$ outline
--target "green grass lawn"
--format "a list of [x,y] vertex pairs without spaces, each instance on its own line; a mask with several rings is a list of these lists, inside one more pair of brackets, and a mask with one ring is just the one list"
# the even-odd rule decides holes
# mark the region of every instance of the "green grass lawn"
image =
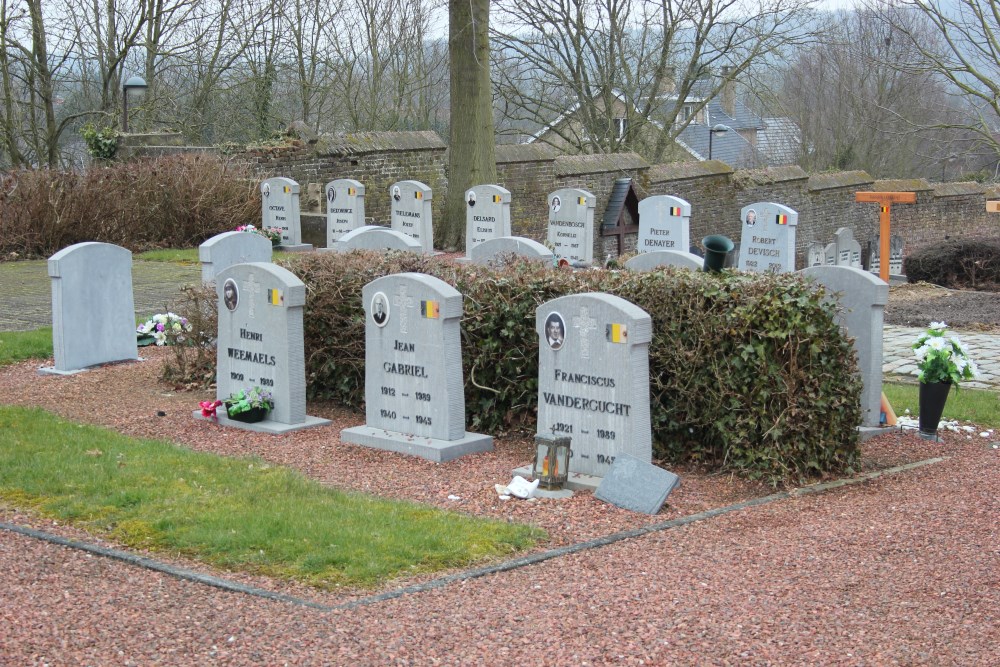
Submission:
[[185,264],[199,264],[199,248],[186,248],[184,249],[161,249],[153,250],[141,253],[136,256],[137,260],[151,261],[170,262]]
[[68,422],[41,410],[0,406],[0,500],[115,538],[127,546],[182,554],[217,566],[301,581],[320,587],[347,586],[371,587],[398,577],[466,565],[524,550],[546,536],[543,531],[529,526],[480,519],[411,503],[393,501],[324,487],[294,471],[254,459],[225,457],[192,451],[167,442],[131,439],[106,429]]
[[[969,421],[979,425],[990,427],[1000,427],[1000,398],[995,392],[983,390],[952,388],[945,407],[942,419],[947,420]],[[904,416],[906,408],[910,410],[910,416],[916,417],[919,411],[919,386],[915,384],[883,383],[883,390],[897,416]]]
[[44,327],[33,331],[13,332],[0,332],[0,367],[12,364],[27,359],[46,359],[52,356],[53,352],[52,341],[52,327]]

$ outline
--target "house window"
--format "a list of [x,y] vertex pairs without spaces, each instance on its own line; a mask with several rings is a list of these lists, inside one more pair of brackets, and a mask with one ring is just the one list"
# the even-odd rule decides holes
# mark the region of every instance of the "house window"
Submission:
[[691,117],[692,113],[692,109],[691,105],[683,105],[681,113],[682,121],[687,121]]
[[626,118],[613,118],[614,125],[614,129],[615,135],[617,139],[624,139],[627,131],[628,125]]

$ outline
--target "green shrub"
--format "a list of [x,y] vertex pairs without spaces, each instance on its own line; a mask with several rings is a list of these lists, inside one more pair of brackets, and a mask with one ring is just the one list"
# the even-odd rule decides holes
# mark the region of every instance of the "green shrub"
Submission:
[[84,171],[22,170],[0,173],[0,256],[47,257],[72,244],[87,241],[99,241],[116,244],[137,252],[159,247],[194,247],[214,235],[260,219],[260,205],[256,178],[245,164],[204,155],[178,155],[91,168]]
[[904,260],[904,272],[912,283],[923,281],[951,288],[969,288],[973,289],[994,288],[1000,284],[1000,238],[964,238],[949,240],[919,249],[909,254]]
[[659,272],[557,271],[535,264],[516,261],[505,267],[457,266],[410,254],[359,253],[297,257],[292,269],[306,284],[305,341],[309,395],[360,407],[364,402],[364,314],[360,292],[365,284],[382,275],[410,271],[432,274],[455,286],[464,296],[462,335],[467,420],[470,430],[497,434],[512,429],[534,430],[537,401],[538,339],[534,330],[535,310],[542,302],[567,294],[595,291],[613,293],[642,307],[653,319],[654,336],[650,346],[651,410],[655,457],[666,462],[695,462],[775,483],[849,469],[857,460],[860,387],[852,348],[835,323],[831,307],[822,303],[821,294],[794,275],[711,274],[668,270]]
[[109,160],[113,158],[117,152],[118,142],[118,133],[113,127],[106,127],[97,130],[93,123],[87,123],[80,130],[80,134],[86,144],[88,153],[95,158],[105,160]]

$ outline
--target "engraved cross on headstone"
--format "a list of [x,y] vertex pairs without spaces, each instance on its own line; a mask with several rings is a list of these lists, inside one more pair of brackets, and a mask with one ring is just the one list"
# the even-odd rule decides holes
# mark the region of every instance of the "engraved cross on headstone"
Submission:
[[400,333],[408,333],[408,316],[407,309],[414,307],[414,299],[407,295],[407,285],[401,283],[398,295],[394,295],[393,304],[401,308],[399,314],[400,320]]
[[590,339],[589,334],[596,329],[596,320],[589,316],[589,311],[587,307],[582,307],[579,315],[573,318],[573,325],[578,331],[580,338],[580,354],[581,358],[590,359]]
[[251,274],[246,281],[245,288],[249,294],[248,317],[255,318],[255,309],[256,297],[260,294],[261,288],[259,284],[256,280],[255,275]]

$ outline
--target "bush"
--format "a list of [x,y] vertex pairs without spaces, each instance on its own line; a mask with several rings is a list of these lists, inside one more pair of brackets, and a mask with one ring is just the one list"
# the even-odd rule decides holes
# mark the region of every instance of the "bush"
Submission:
[[0,256],[47,257],[70,245],[85,241],[98,241],[116,244],[137,252],[159,247],[193,247],[216,234],[260,219],[260,204],[256,178],[245,164],[204,155],[180,155],[91,168],[81,172],[42,169],[13,171],[0,174]]
[[1000,282],[1000,239],[992,238],[966,238],[946,241],[919,249],[909,254],[904,260],[904,272],[910,282],[927,282],[951,288],[996,289]]
[[613,293],[642,307],[653,319],[654,336],[650,346],[651,410],[655,457],[666,462],[697,462],[775,484],[847,469],[856,463],[859,447],[855,428],[860,422],[860,382],[851,345],[841,334],[831,306],[823,304],[822,294],[793,275],[712,274],[670,270],[646,273],[599,271],[568,272],[519,261],[505,267],[457,266],[410,254],[357,253],[298,257],[290,268],[306,283],[305,341],[308,395],[360,407],[364,402],[364,313],[360,297],[363,286],[379,276],[408,271],[429,273],[455,286],[465,296],[462,335],[467,420],[470,430],[497,434],[510,429],[534,430],[538,383],[538,340],[534,329],[535,309],[543,302],[567,294],[594,291]]

